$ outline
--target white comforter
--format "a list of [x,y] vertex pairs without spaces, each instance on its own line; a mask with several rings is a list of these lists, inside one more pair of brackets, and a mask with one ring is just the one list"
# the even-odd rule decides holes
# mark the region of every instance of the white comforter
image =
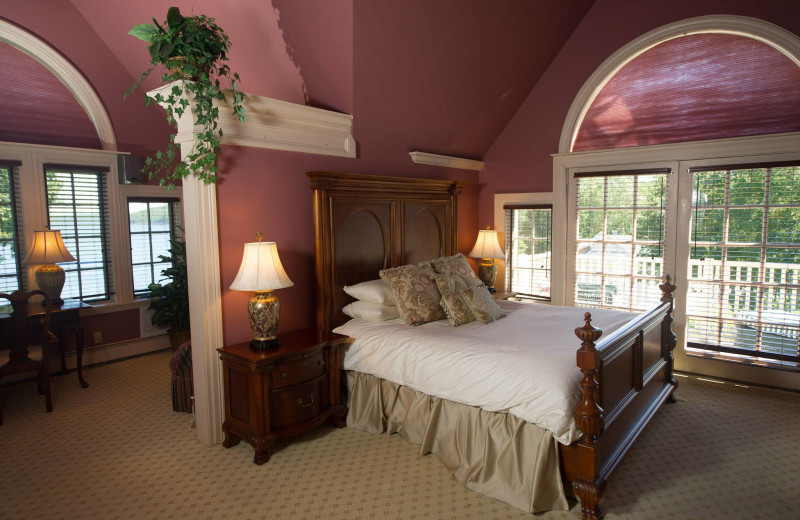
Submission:
[[574,410],[581,397],[579,385],[581,374],[576,365],[576,352],[581,344],[572,330],[583,324],[583,315],[587,310],[591,312],[594,326],[603,330],[605,337],[637,315],[628,312],[500,301],[499,305],[506,311],[508,317],[486,325],[476,322],[453,328],[445,319],[416,327],[408,326],[400,319],[378,322],[353,319],[333,331],[355,338],[344,357],[344,368],[370,374],[430,395],[496,412],[506,412],[551,431],[559,442],[569,444],[581,436],[573,421]]

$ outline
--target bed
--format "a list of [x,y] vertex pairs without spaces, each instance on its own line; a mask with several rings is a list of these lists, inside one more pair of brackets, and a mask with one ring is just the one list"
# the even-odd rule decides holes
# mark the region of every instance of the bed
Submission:
[[[459,481],[477,491],[532,512],[564,506],[566,502],[553,494],[563,480],[580,500],[583,519],[600,519],[599,503],[608,478],[662,404],[671,398],[677,386],[673,376],[672,294],[675,288],[667,278],[661,286],[663,296],[659,304],[605,334],[592,324],[592,315],[587,311],[567,332],[575,335],[575,373],[580,388],[573,414],[575,437],[559,436],[506,411],[493,411],[426,394],[387,379],[349,371],[350,389],[367,388],[380,394],[351,395],[348,425],[359,424],[362,429],[400,433],[421,445],[423,453],[436,453]],[[382,269],[427,261],[457,253],[457,200],[464,183],[450,181],[388,177],[328,172],[309,172],[314,201],[316,296],[317,326],[330,331],[350,320],[340,310],[353,299],[342,288],[372,279]],[[380,426],[364,418],[377,412],[384,414]],[[425,415],[425,427],[413,422],[414,416]],[[459,424],[460,430],[445,425]]]

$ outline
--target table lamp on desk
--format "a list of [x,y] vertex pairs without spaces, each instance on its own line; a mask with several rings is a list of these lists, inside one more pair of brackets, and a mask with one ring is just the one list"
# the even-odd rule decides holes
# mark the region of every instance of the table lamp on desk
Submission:
[[65,282],[65,272],[57,263],[73,262],[77,261],[66,248],[59,230],[47,230],[35,231],[32,246],[23,263],[30,264],[41,264],[35,272],[35,280],[38,287],[49,295],[53,304],[58,305],[64,304],[60,296]]

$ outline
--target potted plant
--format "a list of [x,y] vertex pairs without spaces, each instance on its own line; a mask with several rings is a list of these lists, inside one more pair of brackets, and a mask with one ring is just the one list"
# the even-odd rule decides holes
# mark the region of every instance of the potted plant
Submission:
[[226,79],[232,94],[232,111],[242,123],[245,119],[242,94],[238,89],[239,75],[231,71],[226,63],[230,45],[229,38],[213,19],[202,15],[192,16],[182,16],[178,7],[170,7],[165,21],[160,23],[153,17],[153,24],[137,24],[128,33],[146,42],[151,57],[150,66],[125,93],[126,97],[134,90],[160,65],[166,67],[161,79],[165,84],[181,80],[167,92],[145,97],[145,104],[159,103],[166,109],[168,122],[173,126],[189,105],[185,93],[194,100],[195,125],[201,128],[196,137],[193,149],[181,159],[180,146],[175,143],[175,132],[171,136],[166,149],[157,151],[154,156],[145,160],[142,172],[152,179],[158,178],[160,184],[173,189],[175,181],[194,173],[206,184],[217,182],[216,159],[223,131],[218,124],[218,109],[212,105],[214,100],[226,100],[221,87],[221,79]]
[[165,284],[156,283],[148,285],[150,302],[148,309],[153,311],[151,318],[152,325],[160,327],[169,326],[167,331],[173,351],[190,339],[190,326],[189,303],[186,258],[186,246],[183,238],[176,238],[170,241],[169,256],[162,255],[158,256],[164,261],[172,264],[161,272],[162,276],[171,280]]

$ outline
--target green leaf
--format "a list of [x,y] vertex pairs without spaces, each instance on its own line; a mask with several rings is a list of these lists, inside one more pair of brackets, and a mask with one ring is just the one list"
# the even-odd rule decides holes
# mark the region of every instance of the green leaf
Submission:
[[168,8],[167,17],[167,24],[169,28],[177,28],[183,23],[184,19],[180,12],[179,7],[173,7]]
[[139,39],[148,43],[150,43],[154,40],[158,33],[158,31],[156,27],[150,24],[138,24],[131,28],[128,34],[134,36]]

